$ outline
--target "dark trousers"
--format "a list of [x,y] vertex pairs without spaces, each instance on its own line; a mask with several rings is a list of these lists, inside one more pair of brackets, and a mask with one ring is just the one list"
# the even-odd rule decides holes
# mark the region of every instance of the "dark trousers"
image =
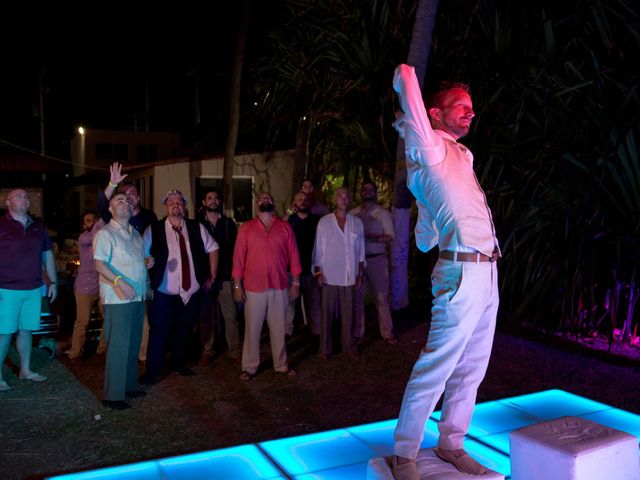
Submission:
[[199,312],[203,292],[202,289],[191,296],[186,306],[179,295],[168,295],[154,290],[154,296],[151,303],[149,323],[150,324],[149,341],[147,356],[147,375],[158,376],[161,372],[168,344],[171,340],[172,360],[172,366],[174,370],[185,366],[186,352],[188,343]]
[[354,347],[352,337],[353,312],[355,287],[353,285],[347,286],[323,285],[321,295],[321,311],[320,334],[320,353],[323,355],[329,355],[332,351],[332,326],[336,311],[336,308],[338,308],[341,325],[341,344],[343,352],[354,352]]
[[144,316],[144,307],[142,301],[123,304],[108,304],[104,306],[105,319],[103,333],[108,347],[106,357],[104,387],[104,399],[112,401],[125,400],[125,391],[138,390],[137,375],[138,353],[140,346]]

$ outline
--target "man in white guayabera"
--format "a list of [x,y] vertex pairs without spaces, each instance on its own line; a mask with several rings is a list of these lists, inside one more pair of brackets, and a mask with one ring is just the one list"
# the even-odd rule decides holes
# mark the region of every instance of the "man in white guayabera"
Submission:
[[431,326],[427,341],[415,365],[406,388],[395,432],[393,474],[396,479],[420,479],[415,460],[420,447],[426,422],[444,391],[442,414],[438,427],[440,433],[436,454],[462,472],[479,475],[487,471],[463,450],[463,438],[469,427],[475,402],[477,389],[485,374],[491,350],[499,301],[498,297],[496,261],[500,255],[491,213],[484,194],[474,173],[472,152],[456,141],[468,133],[474,113],[468,87],[459,83],[444,83],[424,104],[413,67],[401,64],[395,71],[394,88],[398,94],[402,110],[395,124],[405,143],[409,188],[416,198],[419,214],[415,232],[418,247],[426,252],[437,244],[441,253],[432,273],[433,300]]

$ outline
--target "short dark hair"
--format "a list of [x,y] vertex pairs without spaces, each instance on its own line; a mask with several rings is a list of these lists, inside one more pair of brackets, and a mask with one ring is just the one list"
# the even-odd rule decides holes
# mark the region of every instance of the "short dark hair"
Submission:
[[204,200],[209,193],[216,193],[221,200],[223,200],[223,197],[221,192],[218,188],[214,186],[215,187],[210,187],[206,188],[203,192],[203,196],[202,200],[204,201]]
[[85,215],[93,215],[97,218],[99,219],[100,218],[96,211],[89,209],[87,209],[81,214],[80,219],[80,223],[81,227],[83,227]]
[[370,180],[366,180],[368,181],[364,181],[361,186],[361,190],[365,185],[369,185],[373,186],[375,192],[377,193],[378,188],[375,182],[374,182]]
[[117,190],[118,193],[124,193],[127,188],[130,187],[134,187],[138,193],[139,195],[138,187],[134,182],[130,181],[123,181],[119,186]]
[[91,214],[97,217],[98,217],[98,215],[96,211],[91,209],[87,209],[81,214],[80,219],[83,220],[85,216]]
[[427,109],[434,107],[439,108],[443,108],[442,100],[446,93],[454,89],[461,89],[471,95],[471,89],[467,83],[456,81],[441,81],[436,85],[434,89],[425,96],[424,102]]

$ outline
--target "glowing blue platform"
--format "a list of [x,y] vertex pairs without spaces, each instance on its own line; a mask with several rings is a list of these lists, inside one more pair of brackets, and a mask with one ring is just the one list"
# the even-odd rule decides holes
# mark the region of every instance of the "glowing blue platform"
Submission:
[[[103,469],[52,477],[56,480],[136,480],[151,479],[190,480],[220,478],[247,479],[342,480],[365,479],[369,458],[392,455],[393,437],[396,419],[382,422],[240,446]],[[565,416],[578,416],[640,437],[640,416],[560,390],[550,390],[476,405],[471,426],[465,444],[467,451],[479,461],[509,478],[510,473],[508,432],[525,426]],[[435,447],[437,439],[437,422],[441,413],[436,411],[426,426],[422,448]]]

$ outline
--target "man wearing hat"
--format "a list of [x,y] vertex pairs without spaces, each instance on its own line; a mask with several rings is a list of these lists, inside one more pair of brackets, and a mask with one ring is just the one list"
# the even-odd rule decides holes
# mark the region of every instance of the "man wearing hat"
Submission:
[[216,278],[218,259],[218,244],[198,221],[185,218],[186,198],[181,191],[173,189],[168,192],[163,199],[167,214],[166,218],[152,223],[144,232],[145,253],[154,257],[155,265],[150,272],[151,284],[154,294],[150,310],[150,333],[147,357],[147,371],[139,381],[149,384],[155,383],[160,375],[169,341],[172,349],[172,372],[185,376],[194,375],[193,371],[186,366],[186,352],[188,340],[199,312],[203,289],[209,290]]

